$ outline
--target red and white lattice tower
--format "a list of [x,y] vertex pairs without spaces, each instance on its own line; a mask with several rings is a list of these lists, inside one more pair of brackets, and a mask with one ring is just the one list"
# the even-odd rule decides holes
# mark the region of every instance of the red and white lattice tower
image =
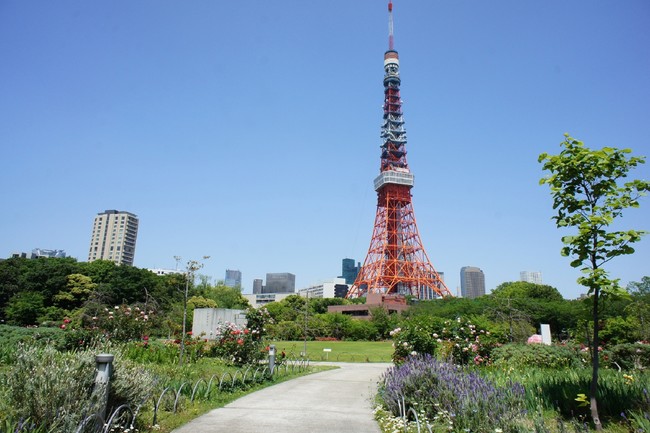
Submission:
[[421,299],[430,299],[451,294],[428,258],[419,235],[413,208],[411,190],[414,184],[414,178],[409,169],[406,158],[406,135],[401,105],[400,90],[399,61],[398,53],[393,49],[392,2],[389,1],[389,49],[384,56],[384,94],[383,118],[380,175],[374,179],[374,184],[378,198],[376,215],[372,237],[367,255],[355,281],[348,293],[347,298],[355,298],[371,293],[411,295]]

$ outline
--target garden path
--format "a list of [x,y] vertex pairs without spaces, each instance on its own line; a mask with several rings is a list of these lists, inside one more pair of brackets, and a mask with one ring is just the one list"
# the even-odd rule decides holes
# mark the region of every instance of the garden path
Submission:
[[309,375],[268,387],[243,397],[223,407],[210,412],[173,431],[172,433],[244,433],[269,432],[324,433],[380,433],[372,414],[373,398],[381,376],[392,364],[384,363],[332,363],[340,368]]

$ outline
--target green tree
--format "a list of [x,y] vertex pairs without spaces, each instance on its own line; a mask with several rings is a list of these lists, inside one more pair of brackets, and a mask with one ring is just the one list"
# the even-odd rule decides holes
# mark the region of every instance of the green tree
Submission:
[[193,296],[188,299],[187,304],[188,302],[188,308],[192,311],[197,308],[218,308],[217,304],[214,300],[210,299],[200,296]]
[[644,276],[640,282],[630,282],[627,287],[628,291],[634,296],[646,298],[645,299],[650,302],[650,276]]
[[325,314],[321,315],[326,325],[328,336],[333,337],[337,339],[341,339],[350,333],[350,330],[353,325],[351,323],[354,319],[347,315],[337,313],[335,314]]
[[93,283],[91,278],[81,274],[72,274],[67,276],[67,282],[66,289],[61,291],[53,297],[55,305],[61,308],[69,310],[81,307],[84,302],[88,299],[97,286],[97,284]]
[[269,325],[270,331],[270,335],[275,339],[288,341],[301,339],[303,336],[303,329],[300,325],[293,321],[282,321],[273,325]]
[[613,345],[627,343],[634,343],[640,339],[641,329],[639,322],[635,317],[614,317],[605,321],[604,325],[600,331],[602,341],[606,342]]
[[640,282],[630,282],[627,287],[627,288],[631,295],[632,301],[625,309],[626,313],[634,317],[638,320],[640,327],[640,335],[642,340],[650,341],[650,277],[644,276]]
[[19,280],[20,290],[40,293],[43,297],[45,306],[49,306],[53,305],[53,297],[61,291],[65,291],[67,284],[67,276],[79,272],[79,265],[74,258],[40,258],[36,259],[28,259],[24,261]]
[[551,286],[521,281],[515,282],[506,282],[501,284],[491,291],[491,296],[503,298],[519,299],[528,298],[539,299],[547,301],[562,301],[563,297],[557,289]]
[[11,297],[4,310],[6,316],[9,324],[24,326],[37,324],[37,320],[44,310],[44,299],[43,295],[37,292],[29,292],[20,292]]
[[530,326],[538,329],[541,324],[549,324],[552,332],[556,338],[565,339],[569,330],[575,327],[583,312],[580,304],[565,300],[557,289],[551,286],[524,282],[505,282],[496,287],[489,296],[494,303],[487,311],[490,316],[500,321],[507,322],[510,341],[525,341],[530,335],[526,336]]
[[198,308],[218,308],[217,303],[213,299],[209,299],[202,296],[191,296],[187,302],[187,310],[186,325],[188,329],[191,329],[193,324],[194,310]]
[[343,305],[348,302],[343,298],[311,298],[308,300],[310,312],[314,314],[322,314],[328,312],[328,307],[334,305]]
[[[11,258],[6,260],[0,260],[0,305],[5,306],[8,304],[9,299],[20,291],[19,280],[24,263],[28,259],[15,258]],[[5,309],[0,307],[0,321],[5,319]]]
[[598,330],[600,296],[614,296],[626,293],[618,286],[618,280],[610,277],[603,266],[615,257],[633,253],[632,244],[640,240],[644,232],[633,230],[614,230],[611,225],[620,218],[625,209],[639,207],[638,199],[650,190],[650,183],[642,180],[625,181],[630,170],[645,162],[643,157],[628,156],[630,150],[607,147],[597,150],[589,149],[581,142],[565,134],[565,140],[561,143],[562,151],[557,155],[541,154],[538,160],[550,174],[540,180],[540,184],[549,184],[553,200],[553,207],[558,212],[554,218],[557,228],[574,228],[577,233],[563,237],[562,255],[572,257],[571,267],[580,267],[583,274],[577,281],[587,288],[593,300],[592,307],[593,334],[592,345],[592,379],[590,389],[590,406],[592,418],[597,430],[602,431],[602,425],[599,418],[596,397],[598,386],[599,359],[598,355],[599,337]]
[[384,308],[380,307],[375,307],[370,309],[371,317],[370,321],[374,326],[376,331],[376,335],[374,339],[378,338],[383,339],[388,338],[390,332],[395,328],[396,320],[393,320],[389,314]]
[[365,340],[366,341],[372,341],[377,340],[379,335],[375,324],[370,321],[366,320],[352,320],[345,336],[345,338],[355,341]]
[[216,286],[205,286],[197,288],[197,292],[202,294],[206,298],[214,300],[218,308],[239,309],[246,309],[250,307],[250,304],[246,298],[242,295],[240,290],[236,288],[226,286],[220,280]]
[[303,322],[305,317],[306,307],[307,300],[298,294],[290,295],[280,301],[277,301],[266,304],[265,306],[273,320],[278,323],[282,321],[298,321]]

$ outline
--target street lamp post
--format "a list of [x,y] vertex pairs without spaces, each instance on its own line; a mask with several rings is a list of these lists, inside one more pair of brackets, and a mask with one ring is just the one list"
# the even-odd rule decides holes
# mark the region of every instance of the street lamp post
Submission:
[[[182,366],[183,364],[185,346],[187,315],[187,303],[188,299],[190,276],[193,279],[195,272],[203,267],[204,265],[201,261],[191,260],[187,262],[186,273],[186,278],[183,302],[183,313],[182,332],[180,345],[179,366]],[[203,260],[206,260],[210,258],[210,256],[203,256]],[[178,256],[174,257],[179,260]]]

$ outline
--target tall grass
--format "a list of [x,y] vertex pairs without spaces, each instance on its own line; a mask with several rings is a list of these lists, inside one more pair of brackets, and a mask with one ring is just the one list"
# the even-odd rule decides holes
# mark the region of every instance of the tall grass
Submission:
[[[484,375],[497,383],[504,384],[513,380],[522,384],[526,390],[526,401],[529,410],[533,411],[539,408],[550,410],[556,410],[564,417],[568,418],[589,415],[589,408],[577,400],[579,394],[588,395],[591,378],[591,370],[587,368],[569,369],[543,369],[537,368],[515,369],[493,368],[484,370]],[[600,416],[604,419],[621,420],[621,414],[642,410],[644,406],[644,390],[650,386],[650,374],[641,372],[627,373],[610,370],[601,370],[597,397]]]

